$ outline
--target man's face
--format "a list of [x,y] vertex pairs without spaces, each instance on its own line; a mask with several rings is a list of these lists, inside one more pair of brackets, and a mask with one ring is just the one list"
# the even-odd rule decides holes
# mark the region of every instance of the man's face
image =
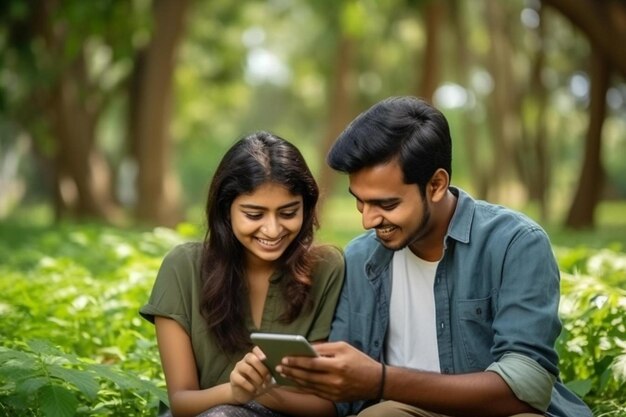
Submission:
[[356,198],[357,208],[362,215],[362,224],[365,229],[375,229],[377,236],[385,247],[394,250],[399,250],[424,238],[431,231],[430,218],[430,209],[427,201],[422,198],[417,184],[404,184],[401,166],[394,160],[387,163],[365,168],[349,175],[350,185],[350,192]]

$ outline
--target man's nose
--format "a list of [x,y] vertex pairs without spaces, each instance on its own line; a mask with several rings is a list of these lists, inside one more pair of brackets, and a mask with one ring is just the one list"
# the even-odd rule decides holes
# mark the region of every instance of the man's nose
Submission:
[[364,229],[369,229],[373,228],[377,226],[381,223],[382,219],[378,208],[372,205],[364,204],[362,214],[362,224]]

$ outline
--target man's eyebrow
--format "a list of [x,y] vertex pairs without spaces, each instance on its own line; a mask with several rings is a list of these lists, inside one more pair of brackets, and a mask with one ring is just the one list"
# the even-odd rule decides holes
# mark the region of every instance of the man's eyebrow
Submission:
[[384,198],[378,199],[361,200],[350,188],[348,190],[351,195],[354,196],[355,199],[360,202],[365,202],[369,204],[379,205],[386,205],[400,201],[401,199],[397,197]]
[[[261,206],[253,204],[240,204],[239,207],[247,209],[258,210],[267,210],[267,206]],[[301,202],[297,200],[291,202],[281,206],[277,208],[277,210],[281,210],[298,206],[302,203]]]

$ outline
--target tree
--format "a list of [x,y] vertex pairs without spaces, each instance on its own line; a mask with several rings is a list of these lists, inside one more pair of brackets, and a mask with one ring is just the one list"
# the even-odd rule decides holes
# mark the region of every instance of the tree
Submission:
[[[167,162],[170,156],[168,131],[174,54],[181,32],[188,1],[154,0],[154,32],[150,32],[150,11],[145,2],[135,1],[96,0],[88,2],[77,0],[40,0],[31,3],[13,0],[0,5],[1,22],[7,29],[6,44],[0,53],[3,70],[13,82],[5,88],[0,98],[10,119],[32,138],[43,176],[50,179],[51,189],[48,194],[54,202],[56,217],[96,218],[115,223],[123,222],[121,206],[118,201],[114,176],[119,160],[132,149],[138,162],[139,215],[145,222],[171,225],[178,219],[170,190],[177,189]],[[125,146],[123,139],[114,153],[103,149],[99,133],[99,126],[105,114],[110,111],[113,102],[120,108],[131,109],[129,118],[131,146]],[[121,105],[126,91],[130,91],[129,107]],[[137,39],[149,39],[145,46]],[[132,72],[135,83],[128,82]],[[120,125],[117,132],[123,132],[124,127]]]
[[567,216],[566,225],[575,228],[592,227],[594,223],[594,212],[600,197],[600,187],[604,173],[600,152],[602,127],[606,113],[605,99],[612,71],[618,71],[622,76],[626,76],[626,49],[616,45],[624,45],[626,38],[626,5],[623,1],[613,0],[602,1],[582,0],[572,2],[565,0],[542,0],[545,4],[551,6],[566,17],[587,36],[593,50],[591,74],[591,96],[589,112],[589,125],[585,141],[585,154],[578,186]]
[[[102,218],[114,222],[119,216],[111,186],[111,172],[109,163],[97,144],[96,131],[101,115],[121,84],[121,79],[112,77],[125,57],[123,52],[130,41],[119,34],[128,29],[122,24],[112,24],[119,15],[132,19],[128,6],[102,1],[91,4],[75,1],[40,0],[32,3],[13,1],[4,4],[5,13],[1,13],[8,33],[3,55],[6,65],[4,69],[16,84],[6,89],[3,102],[7,103],[6,111],[22,132],[28,132],[33,139],[36,151],[42,161],[44,176],[51,178],[57,218],[67,215]],[[98,54],[101,59],[100,68],[94,68],[93,59]],[[119,54],[106,55],[113,50]]]
[[138,168],[137,187],[138,197],[136,215],[141,222],[174,226],[181,218],[178,182],[173,175],[170,164],[171,142],[169,129],[171,116],[173,75],[175,66],[176,50],[183,32],[185,16],[189,5],[188,0],[155,0],[153,9],[154,17],[154,29],[152,38],[145,48],[137,52],[135,70],[133,79],[134,83],[129,99],[131,104],[130,109],[129,135]]
[[[325,156],[333,143],[349,122],[352,116],[352,98],[354,90],[353,82],[355,58],[358,42],[363,30],[362,21],[362,10],[358,2],[351,0],[343,0],[333,6],[338,8],[339,13],[338,18],[333,19],[334,32],[336,37],[334,58],[328,84],[327,95],[329,99],[326,133],[320,143],[321,155]],[[319,185],[322,192],[322,200],[323,205],[325,197],[331,194],[333,190],[333,178],[335,174],[326,163],[322,163],[319,178]]]

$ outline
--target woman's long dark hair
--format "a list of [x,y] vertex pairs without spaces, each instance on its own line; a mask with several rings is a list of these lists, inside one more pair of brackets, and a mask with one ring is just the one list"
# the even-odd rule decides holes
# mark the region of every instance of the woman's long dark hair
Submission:
[[292,322],[309,303],[310,275],[313,260],[310,249],[317,224],[316,208],[319,192],[317,184],[299,150],[289,142],[275,135],[265,132],[257,132],[238,141],[226,152],[213,177],[210,187],[206,206],[207,232],[204,240],[201,264],[203,284],[201,299],[201,310],[210,331],[215,337],[218,345],[226,352],[234,352],[251,345],[245,323],[248,296],[245,274],[245,250],[232,231],[230,216],[231,204],[239,195],[252,192],[260,185],[271,182],[285,186],[292,194],[303,196],[303,222],[301,230],[279,259],[280,268],[291,278],[283,286],[287,307],[280,319],[286,323]]

